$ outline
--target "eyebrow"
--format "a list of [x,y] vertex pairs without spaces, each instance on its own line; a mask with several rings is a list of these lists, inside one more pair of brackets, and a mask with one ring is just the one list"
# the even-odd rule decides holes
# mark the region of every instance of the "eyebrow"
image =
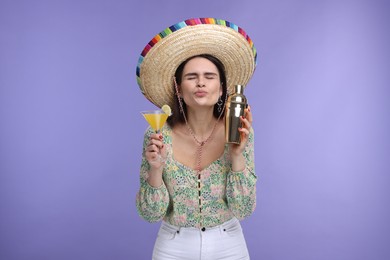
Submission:
[[[192,72],[185,74],[184,77],[193,76],[198,76],[198,73]],[[219,74],[212,72],[205,72],[204,75],[207,76],[216,76]]]

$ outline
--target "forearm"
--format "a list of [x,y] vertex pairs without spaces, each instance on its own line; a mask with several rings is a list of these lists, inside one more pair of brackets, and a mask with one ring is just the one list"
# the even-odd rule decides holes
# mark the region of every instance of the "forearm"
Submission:
[[251,129],[245,149],[242,153],[240,150],[236,149],[231,152],[231,170],[228,174],[227,179],[227,183],[226,194],[229,207],[237,218],[243,218],[250,215],[254,211],[256,204],[256,186],[257,178],[255,173],[254,156],[254,133]]
[[242,153],[241,153],[237,155],[233,155],[231,158],[232,165],[231,168],[233,172],[237,172],[242,171],[245,169],[246,165],[246,160]]
[[164,165],[159,168],[151,168],[148,173],[148,176],[147,181],[149,184],[151,186],[156,188],[161,186],[163,183],[162,174]]

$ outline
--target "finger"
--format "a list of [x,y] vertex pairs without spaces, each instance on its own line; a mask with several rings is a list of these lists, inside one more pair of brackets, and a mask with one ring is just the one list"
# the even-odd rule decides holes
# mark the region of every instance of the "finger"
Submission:
[[245,136],[245,137],[249,135],[249,130],[246,128],[243,127],[238,129],[241,134]]
[[243,123],[243,127],[249,129],[251,128],[251,124],[249,120],[247,118],[241,117],[241,122]]
[[160,148],[162,148],[164,145],[162,141],[154,139],[151,139],[149,143],[149,145],[154,145]]
[[153,144],[149,145],[147,148],[147,152],[151,153],[156,152],[160,151],[159,150],[158,146],[157,146]]
[[162,134],[160,133],[154,133],[150,135],[150,139],[153,140],[162,140],[163,138]]
[[246,128],[243,128],[243,130],[240,130],[240,141],[241,139],[240,145],[241,147],[245,147],[247,142],[248,142],[248,138],[249,140],[247,132],[246,133],[244,129]]
[[146,157],[148,161],[152,161],[156,160],[156,159],[158,155],[158,153],[156,152],[151,152],[147,154]]
[[150,161],[150,162],[154,162],[158,161],[158,157],[159,158],[157,153],[153,154],[153,155]]
[[245,108],[245,117],[250,123],[251,124],[252,124],[253,118],[252,113],[250,109],[250,108],[249,106],[246,110]]

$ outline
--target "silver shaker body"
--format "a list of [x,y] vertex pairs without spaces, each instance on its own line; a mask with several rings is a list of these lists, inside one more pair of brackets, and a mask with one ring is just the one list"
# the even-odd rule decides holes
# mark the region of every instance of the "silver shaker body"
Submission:
[[235,93],[231,94],[228,98],[226,106],[225,115],[225,133],[226,143],[233,143],[238,144],[241,142],[240,133],[238,129],[243,126],[239,117],[244,115],[244,109],[247,108],[247,100],[243,93],[244,86],[240,85],[235,85]]

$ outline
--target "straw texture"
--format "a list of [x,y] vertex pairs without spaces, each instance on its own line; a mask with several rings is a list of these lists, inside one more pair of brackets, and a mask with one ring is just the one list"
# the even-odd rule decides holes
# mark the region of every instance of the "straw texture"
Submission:
[[174,92],[173,81],[174,74],[178,66],[185,60],[190,57],[201,54],[209,54],[214,56],[220,60],[224,64],[226,72],[228,92],[231,93],[234,89],[234,85],[238,84],[246,86],[252,75],[255,69],[257,56],[256,51],[251,40],[243,30],[235,25],[226,21],[210,18],[200,18],[196,19],[190,19],[172,26],[163,31],[154,37],[144,49],[140,56],[137,68],[137,80],[141,90],[145,97],[160,108],[163,104],[173,105]]

